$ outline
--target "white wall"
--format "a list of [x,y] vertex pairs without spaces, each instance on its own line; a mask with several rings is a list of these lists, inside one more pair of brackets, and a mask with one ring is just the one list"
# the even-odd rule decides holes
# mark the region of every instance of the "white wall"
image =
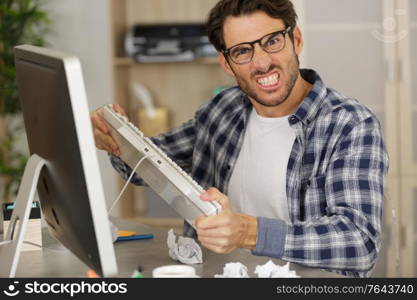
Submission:
[[[49,47],[73,54],[79,57],[82,65],[86,89],[90,111],[100,106],[113,102],[113,96],[111,76],[111,52],[109,7],[108,0],[49,0],[44,7],[48,14],[52,22],[50,26],[51,31],[46,38]],[[116,175],[109,162],[105,153],[98,151],[100,165],[105,191],[107,203],[111,203],[116,197],[117,189],[117,184]]]
[[[306,19],[305,13],[306,15],[305,8],[305,1],[303,0],[292,0],[292,2],[296,10],[298,16],[297,25],[299,26],[304,37],[305,39],[305,17]],[[300,68],[304,68],[308,65],[306,53],[308,52],[308,45],[304,44],[303,49],[299,57],[300,63]]]

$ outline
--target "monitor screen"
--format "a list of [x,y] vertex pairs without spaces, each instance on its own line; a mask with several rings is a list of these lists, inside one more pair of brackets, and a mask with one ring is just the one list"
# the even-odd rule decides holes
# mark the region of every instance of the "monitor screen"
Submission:
[[102,276],[110,276],[117,273],[117,268],[104,194],[89,115],[89,111],[80,63],[76,57],[50,49],[24,45],[15,47],[15,59],[17,82],[29,148],[31,154],[36,154],[46,160],[46,166],[42,169],[37,188],[43,215],[50,233],[83,262]]

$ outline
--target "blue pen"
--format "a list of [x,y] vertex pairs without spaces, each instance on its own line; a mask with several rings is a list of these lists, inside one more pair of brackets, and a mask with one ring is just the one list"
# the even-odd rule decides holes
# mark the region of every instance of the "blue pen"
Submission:
[[139,234],[141,235],[124,236],[119,236],[116,241],[123,241],[134,240],[151,239],[154,237],[153,234]]

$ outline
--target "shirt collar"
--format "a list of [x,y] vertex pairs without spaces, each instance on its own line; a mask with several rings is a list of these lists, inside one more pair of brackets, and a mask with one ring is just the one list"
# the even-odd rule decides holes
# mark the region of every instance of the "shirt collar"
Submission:
[[306,126],[309,126],[316,117],[320,109],[321,105],[327,94],[327,89],[319,75],[313,70],[307,69],[300,69],[301,76],[307,81],[313,85],[312,89],[299,105],[294,114],[289,117],[290,125],[293,125],[300,121]]

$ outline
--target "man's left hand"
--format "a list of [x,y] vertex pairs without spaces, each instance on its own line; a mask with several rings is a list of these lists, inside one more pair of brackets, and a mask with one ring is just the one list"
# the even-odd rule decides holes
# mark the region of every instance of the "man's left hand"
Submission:
[[226,195],[222,194],[217,188],[210,188],[205,193],[201,194],[200,198],[205,201],[217,201],[222,207],[222,211],[219,215],[204,217],[198,217],[195,222],[199,241],[200,241],[202,245],[211,250],[218,253],[229,253],[237,248],[255,249],[257,233],[257,218],[252,216],[242,214],[233,212],[230,207],[229,200]]

